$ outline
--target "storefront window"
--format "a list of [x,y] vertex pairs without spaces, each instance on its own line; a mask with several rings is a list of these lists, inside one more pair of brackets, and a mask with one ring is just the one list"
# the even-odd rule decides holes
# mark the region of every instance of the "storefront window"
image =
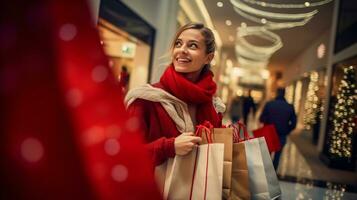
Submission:
[[149,81],[151,69],[153,44],[154,44],[155,30],[140,17],[124,4],[121,1],[101,0],[98,28],[104,50],[109,59],[109,63],[125,94],[125,92],[134,87],[145,84]]

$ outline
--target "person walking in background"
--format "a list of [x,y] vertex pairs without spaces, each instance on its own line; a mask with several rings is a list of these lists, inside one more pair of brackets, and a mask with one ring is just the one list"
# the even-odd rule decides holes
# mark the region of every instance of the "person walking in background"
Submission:
[[229,111],[229,116],[230,114],[232,124],[237,122],[238,121],[239,121],[242,116],[242,100],[240,96],[237,96],[232,100]]
[[279,136],[280,141],[281,145],[281,150],[276,152],[273,161],[274,167],[277,171],[281,154],[281,153],[286,142],[287,137],[292,130],[296,127],[296,116],[293,105],[289,104],[286,100],[284,96],[285,96],[285,88],[277,88],[277,95],[275,99],[271,101],[267,102],[263,109],[263,111],[259,119],[261,123],[267,124],[271,124],[275,125],[275,127]]
[[129,82],[130,76],[128,72],[128,70],[126,66],[122,66],[121,71],[119,77],[119,84],[122,89],[124,96],[126,93],[128,88],[128,84]]
[[246,126],[248,126],[248,118],[249,114],[251,111],[252,109],[253,115],[254,117],[256,110],[256,106],[252,97],[251,96],[251,92],[252,91],[248,90],[248,96],[244,96],[243,99],[243,119]]
[[165,162],[168,158],[172,158],[176,155],[185,155],[192,151],[195,145],[201,141],[201,137],[196,137],[193,132],[196,125],[208,121],[215,127],[221,127],[221,119],[215,109],[213,103],[213,97],[216,91],[217,86],[213,79],[213,74],[210,68],[210,63],[214,56],[215,48],[215,40],[212,31],[199,23],[189,23],[179,29],[172,43],[171,50],[171,55],[172,61],[163,74],[159,82],[152,85],[147,85],[135,88],[129,91],[125,99],[129,112],[138,119],[144,134],[148,149],[153,159],[156,166],[160,165]]

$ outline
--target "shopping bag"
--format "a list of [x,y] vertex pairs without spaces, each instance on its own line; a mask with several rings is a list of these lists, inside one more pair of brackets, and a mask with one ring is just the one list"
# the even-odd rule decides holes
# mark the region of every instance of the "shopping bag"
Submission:
[[[221,199],[222,193],[223,168],[224,150],[224,144],[218,143],[212,143],[212,138],[207,134],[212,134],[208,128],[205,132],[205,134],[209,138],[208,144],[202,144],[195,148],[188,154],[184,156],[180,156],[176,155],[174,159],[169,159],[168,163],[173,163],[167,165],[167,171],[165,179],[164,190],[163,195],[165,199],[175,200],[178,199]],[[195,134],[199,135],[198,130]]]
[[[233,156],[232,165],[231,190],[230,199],[234,200],[238,199],[247,200],[251,198],[251,195],[249,185],[249,177],[247,164],[246,157],[245,147],[244,143],[234,143],[233,146]],[[226,198],[224,199],[228,199],[230,198]]]
[[155,173],[154,171],[155,179],[156,183],[159,191],[162,196],[163,196],[165,184],[165,182],[169,175],[169,170],[167,170],[172,168],[173,160],[175,159],[168,159],[167,161],[160,165],[155,167]]
[[[236,123],[229,126],[233,129],[233,141],[234,139],[233,148],[232,168],[231,185],[231,192],[227,195],[223,192],[223,199],[242,200],[246,200],[251,199],[251,195],[249,185],[249,176],[245,149],[244,138],[249,138],[245,126],[239,122]],[[240,136],[241,133],[245,134],[245,136]]]
[[270,156],[267,145],[264,139],[263,138],[259,138],[259,144],[264,166],[265,174],[267,179],[268,185],[269,194],[271,199],[274,199],[280,196],[281,196],[282,193],[280,188],[279,181]]
[[270,153],[273,152],[275,152],[281,150],[281,146],[278,134],[277,133],[275,126],[272,124],[265,124],[264,126],[260,128],[253,131],[254,137],[258,138],[259,137],[264,137],[265,139]]
[[[213,128],[213,126],[207,121],[200,125],[198,127],[200,131],[204,131],[207,129],[199,127],[203,126],[209,129],[210,129],[213,143],[223,143],[224,145],[224,155],[223,174],[223,189],[226,193],[230,191],[231,187],[231,181],[232,165],[233,139],[232,141],[233,135],[233,129],[231,128]],[[202,134],[202,144],[206,144],[207,142],[206,134]]]
[[[243,127],[244,135],[244,139],[238,134],[234,133],[234,139],[240,143],[237,144],[244,144],[245,153],[248,171],[249,183],[250,194],[252,199],[262,200],[278,198],[281,194],[280,186],[270,156],[264,137],[256,138],[250,138],[243,124],[237,124],[241,127]],[[232,171],[235,171],[234,166]]]

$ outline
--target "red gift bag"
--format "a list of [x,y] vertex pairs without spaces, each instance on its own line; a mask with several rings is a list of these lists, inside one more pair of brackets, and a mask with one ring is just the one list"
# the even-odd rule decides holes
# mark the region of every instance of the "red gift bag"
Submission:
[[264,126],[258,129],[254,130],[253,131],[254,137],[256,138],[260,137],[264,137],[265,139],[270,153],[275,152],[281,150],[281,146],[279,138],[276,130],[274,125],[272,124],[265,124]]

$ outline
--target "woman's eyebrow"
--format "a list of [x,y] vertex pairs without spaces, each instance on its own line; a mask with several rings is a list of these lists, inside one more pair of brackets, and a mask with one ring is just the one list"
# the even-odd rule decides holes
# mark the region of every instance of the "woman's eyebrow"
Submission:
[[189,40],[189,42],[193,42],[198,43],[200,42],[196,40]]
[[[198,40],[194,40],[190,39],[192,40],[188,40],[188,42],[192,42],[199,43],[199,41]],[[183,41],[183,40],[179,38],[175,41]]]

